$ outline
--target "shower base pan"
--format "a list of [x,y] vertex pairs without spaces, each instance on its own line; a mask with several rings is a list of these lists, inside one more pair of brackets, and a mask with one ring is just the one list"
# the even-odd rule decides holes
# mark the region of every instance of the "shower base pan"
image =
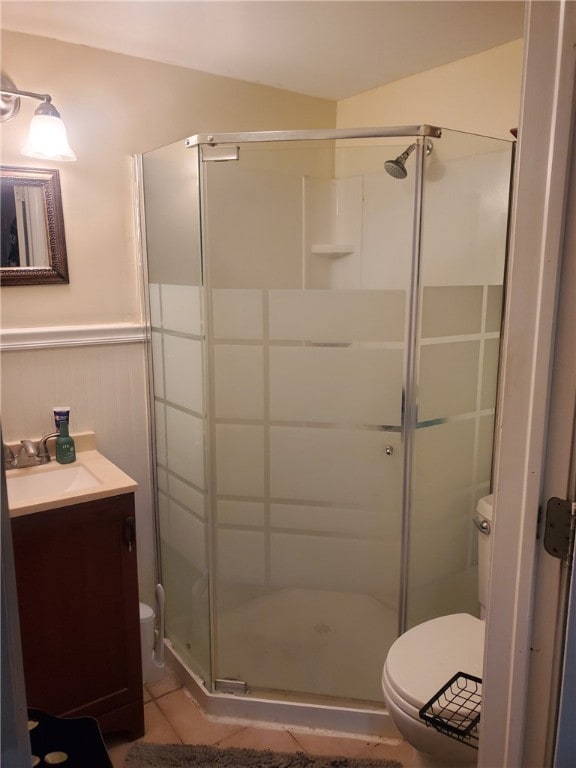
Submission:
[[166,639],[166,660],[171,670],[179,681],[186,687],[207,715],[227,720],[276,724],[305,728],[318,729],[356,736],[395,738],[401,738],[386,710],[382,708],[372,707],[344,706],[288,699],[288,694],[284,695],[278,692],[270,692],[270,699],[267,692],[253,691],[246,695],[239,696],[234,694],[209,692],[202,681],[181,658],[170,641]]

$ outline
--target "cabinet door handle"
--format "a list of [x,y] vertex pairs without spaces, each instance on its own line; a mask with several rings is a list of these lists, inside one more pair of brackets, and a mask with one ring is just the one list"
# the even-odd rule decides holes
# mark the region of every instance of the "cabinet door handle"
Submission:
[[131,552],[133,546],[136,542],[136,532],[135,519],[132,515],[124,519],[124,538],[129,552]]

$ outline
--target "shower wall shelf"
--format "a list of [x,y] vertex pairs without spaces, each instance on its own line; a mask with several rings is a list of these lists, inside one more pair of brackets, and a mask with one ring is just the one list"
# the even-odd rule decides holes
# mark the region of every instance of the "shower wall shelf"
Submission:
[[311,247],[311,253],[317,255],[321,255],[333,257],[340,257],[350,255],[355,252],[355,246],[350,244],[332,244],[316,244]]

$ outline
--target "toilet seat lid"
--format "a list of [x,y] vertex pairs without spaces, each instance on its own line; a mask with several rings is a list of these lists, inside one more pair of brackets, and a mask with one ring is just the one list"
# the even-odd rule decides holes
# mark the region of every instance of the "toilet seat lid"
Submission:
[[409,630],[394,642],[388,654],[385,666],[387,679],[397,695],[419,709],[443,687],[454,674],[462,672],[482,678],[484,642],[484,622],[468,614],[453,614],[428,621]]

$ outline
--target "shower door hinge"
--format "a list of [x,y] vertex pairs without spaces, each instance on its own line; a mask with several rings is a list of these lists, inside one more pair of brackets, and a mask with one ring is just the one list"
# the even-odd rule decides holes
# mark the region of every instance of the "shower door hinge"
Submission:
[[221,145],[207,146],[201,146],[201,158],[203,162],[214,161],[223,162],[221,161],[239,160],[239,146],[233,145]]
[[544,538],[544,545],[547,552],[554,557],[561,559],[566,564],[571,564],[574,554],[574,546],[576,531],[576,503],[569,500],[553,497],[547,501]]
[[248,691],[248,686],[246,682],[233,679],[215,679],[215,688],[216,692],[221,693],[238,694],[245,695]]

